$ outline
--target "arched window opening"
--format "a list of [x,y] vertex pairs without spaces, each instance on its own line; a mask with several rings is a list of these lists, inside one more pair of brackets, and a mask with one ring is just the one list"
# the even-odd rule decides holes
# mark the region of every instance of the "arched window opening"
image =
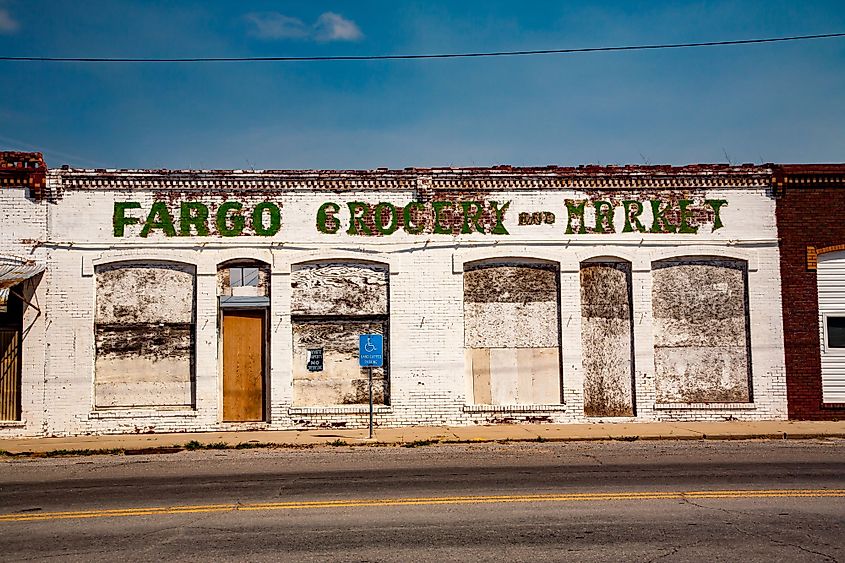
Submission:
[[267,416],[267,407],[269,332],[270,282],[271,274],[269,264],[252,260],[231,260],[218,265],[217,288],[220,310],[220,336],[222,340],[222,408],[222,418],[224,422],[263,422]]
[[464,327],[466,358],[474,403],[482,405],[559,404],[561,399],[560,366],[559,268],[555,265],[534,261],[499,261],[467,264],[464,273]]
[[360,405],[369,403],[367,371],[359,366],[358,357],[359,334],[380,334],[384,336],[384,367],[373,369],[374,404],[389,404],[388,349],[389,298],[388,267],[383,264],[358,262],[322,262],[293,265],[291,277],[291,315],[293,335],[293,366],[294,406]]
[[185,264],[163,262],[159,263],[114,263],[96,267],[95,362],[95,406],[102,408],[129,407],[184,407],[194,405],[195,266]]
[[845,250],[818,255],[817,279],[821,352],[822,399],[824,403],[845,403]]
[[581,307],[582,363],[584,371],[584,415],[606,417],[634,415],[633,343],[631,293],[631,263],[624,261],[602,258],[583,262],[580,269],[581,293]]
[[748,402],[752,401],[749,318],[747,284],[747,265],[746,261],[715,257],[664,259],[653,264],[652,305],[653,303],[656,390],[658,403]]

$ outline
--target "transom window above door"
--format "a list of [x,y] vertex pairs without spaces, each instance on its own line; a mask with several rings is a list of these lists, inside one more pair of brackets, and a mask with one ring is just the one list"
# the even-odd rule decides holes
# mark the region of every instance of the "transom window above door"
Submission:
[[259,267],[229,267],[230,283],[230,287],[258,287],[259,283]]

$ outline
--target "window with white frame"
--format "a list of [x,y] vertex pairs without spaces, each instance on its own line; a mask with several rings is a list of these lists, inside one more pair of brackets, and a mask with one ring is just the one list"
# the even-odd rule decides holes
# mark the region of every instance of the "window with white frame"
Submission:
[[817,280],[820,330],[822,397],[823,403],[845,403],[845,251],[841,251],[818,255]]

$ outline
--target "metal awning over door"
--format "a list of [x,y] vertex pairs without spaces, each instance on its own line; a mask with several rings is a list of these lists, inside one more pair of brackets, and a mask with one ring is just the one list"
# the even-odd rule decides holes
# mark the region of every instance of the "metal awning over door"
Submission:
[[28,279],[44,271],[46,265],[30,260],[26,260],[14,257],[8,257],[0,256],[0,313],[5,312],[8,306],[8,301],[11,290],[11,288]]
[[44,271],[46,265],[30,260],[24,260],[17,258],[0,256],[0,289],[8,289]]

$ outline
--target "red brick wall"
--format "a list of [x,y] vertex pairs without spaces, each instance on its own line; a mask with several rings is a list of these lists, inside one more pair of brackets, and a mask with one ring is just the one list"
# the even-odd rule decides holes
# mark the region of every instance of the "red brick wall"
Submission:
[[822,396],[816,272],[807,268],[807,246],[819,248],[845,243],[845,186],[828,183],[828,187],[791,187],[788,181],[785,193],[777,199],[776,214],[780,240],[786,375],[789,418],[819,420],[845,419],[845,405],[822,405]]

